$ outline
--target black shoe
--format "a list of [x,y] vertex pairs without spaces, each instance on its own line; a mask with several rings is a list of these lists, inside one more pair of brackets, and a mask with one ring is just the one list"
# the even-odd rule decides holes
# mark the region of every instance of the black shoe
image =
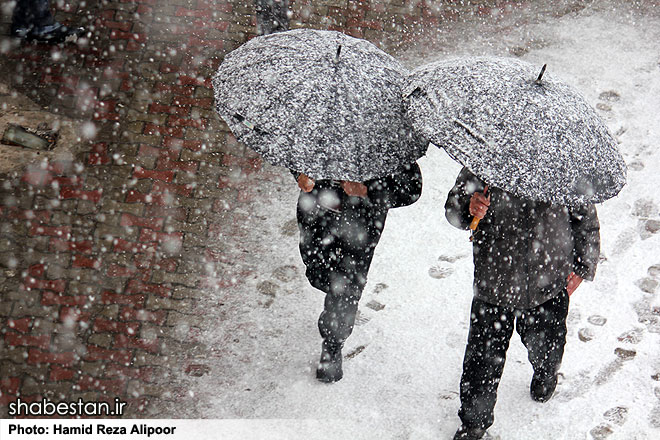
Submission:
[[480,428],[468,428],[463,425],[457,430],[452,440],[478,440],[483,438],[486,433],[486,429]]
[[557,385],[558,377],[556,374],[551,376],[547,378],[541,378],[535,374],[532,379],[530,386],[530,393],[532,399],[538,402],[545,402],[549,400],[552,396],[555,390]]
[[331,383],[339,381],[343,377],[342,362],[341,345],[329,343],[324,340],[322,346],[322,351],[321,356],[316,373],[316,378],[320,381],[326,383]]
[[70,37],[78,37],[84,33],[84,28],[80,27],[75,27],[73,28],[65,26],[59,23],[55,23],[55,24],[38,28],[34,27],[27,32],[23,38],[29,41],[36,41],[53,44],[58,44],[63,42]]

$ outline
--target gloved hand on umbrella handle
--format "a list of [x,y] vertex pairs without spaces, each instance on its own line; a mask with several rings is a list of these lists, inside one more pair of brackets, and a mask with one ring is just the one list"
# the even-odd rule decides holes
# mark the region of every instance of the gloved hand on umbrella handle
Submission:
[[345,193],[350,196],[365,197],[367,196],[367,188],[364,184],[359,182],[345,181],[341,181],[341,185]]
[[470,201],[469,210],[470,214],[474,216],[469,228],[473,231],[476,231],[479,222],[485,215],[487,211],[490,204],[490,194],[486,195],[488,191],[488,185],[486,185],[484,189],[483,193],[475,192],[472,196]]
[[313,189],[315,184],[314,180],[309,177],[303,173],[300,173],[297,180],[299,186],[301,190],[307,193],[311,192]]

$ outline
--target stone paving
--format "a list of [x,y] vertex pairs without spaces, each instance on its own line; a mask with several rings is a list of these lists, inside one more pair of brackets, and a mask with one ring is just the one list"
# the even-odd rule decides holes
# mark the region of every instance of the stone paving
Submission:
[[[264,165],[259,157],[237,141],[214,114],[210,78],[224,55],[254,35],[255,18],[252,2],[209,0],[124,0],[114,1],[57,2],[57,20],[87,27],[91,37],[70,45],[25,44],[0,36],[0,72],[10,91],[0,96],[3,104],[25,96],[46,110],[81,122],[79,153],[69,157],[52,157],[0,174],[0,416],[6,416],[7,404],[15,400],[113,400],[116,396],[129,403],[124,417],[177,417],[175,407],[193,399],[177,377],[206,375],[204,331],[210,325],[222,325],[222,316],[207,316],[205,304],[225,301],[251,269],[240,243],[256,237],[248,222],[259,184],[291,178],[284,171]],[[456,18],[462,12],[489,15],[491,6],[506,8],[521,2],[483,1],[458,7],[452,2],[407,1],[291,0],[292,26],[340,29],[388,48],[421,38],[422,30]],[[0,31],[7,36],[10,16],[6,10]]]

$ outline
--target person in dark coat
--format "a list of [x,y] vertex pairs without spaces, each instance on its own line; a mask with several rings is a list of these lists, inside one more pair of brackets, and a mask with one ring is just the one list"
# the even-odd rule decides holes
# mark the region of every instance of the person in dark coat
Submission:
[[300,234],[299,252],[306,267],[306,275],[311,285],[326,294],[323,311],[318,319],[318,327],[323,340],[321,357],[316,373],[317,379],[323,382],[336,382],[343,377],[341,348],[353,329],[360,297],[367,281],[367,276],[375,248],[380,238],[389,209],[409,205],[415,202],[421,194],[422,178],[418,164],[412,164],[393,175],[360,183],[356,182],[320,180],[315,182],[302,173],[297,179],[301,190],[298,202],[297,217]]
[[546,402],[554,392],[566,338],[566,320],[570,296],[583,279],[593,280],[600,252],[599,225],[595,206],[566,207],[522,199],[497,188],[489,188],[465,167],[460,173],[448,196],[445,206],[446,218],[454,227],[468,229],[473,217],[481,219],[473,236],[474,289],[469,332],[460,385],[461,407],[459,413],[462,423],[454,439],[480,439],[493,423],[497,389],[502,374],[507,350],[514,326],[528,352],[528,358],[534,369],[530,390],[532,400]]

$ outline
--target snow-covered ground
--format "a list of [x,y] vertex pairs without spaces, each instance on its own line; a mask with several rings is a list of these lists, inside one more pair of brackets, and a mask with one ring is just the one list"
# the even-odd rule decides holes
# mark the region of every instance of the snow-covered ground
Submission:
[[[355,330],[345,347],[344,379],[330,386],[315,381],[314,370],[321,344],[315,322],[322,308],[323,294],[308,285],[297,249],[298,236],[294,220],[297,187],[283,171],[281,184],[264,183],[256,211],[251,214],[252,234],[244,246],[245,264],[253,271],[246,283],[208,307],[223,322],[204,339],[218,350],[206,359],[212,373],[190,381],[197,405],[179,412],[181,417],[272,419],[259,433],[259,438],[279,438],[370,439],[450,439],[459,424],[457,394],[466,339],[472,288],[471,246],[466,233],[451,227],[444,218],[443,204],[461,166],[433,145],[419,162],[424,176],[424,194],[415,205],[391,211],[374,258]],[[514,333],[499,390],[494,424],[488,432],[496,439],[660,439],[660,301],[655,295],[660,277],[660,231],[660,173],[660,7],[648,2],[594,2],[584,9],[563,15],[530,13],[523,20],[517,11],[496,21],[477,18],[442,32],[440,49],[416,48],[401,56],[410,67],[452,54],[516,54],[526,61],[548,65],[548,69],[582,91],[616,135],[629,168],[628,183],[619,196],[597,207],[601,223],[602,259],[594,283],[583,283],[571,298],[568,339],[557,394],[543,405],[528,398],[532,371],[519,338]]]

